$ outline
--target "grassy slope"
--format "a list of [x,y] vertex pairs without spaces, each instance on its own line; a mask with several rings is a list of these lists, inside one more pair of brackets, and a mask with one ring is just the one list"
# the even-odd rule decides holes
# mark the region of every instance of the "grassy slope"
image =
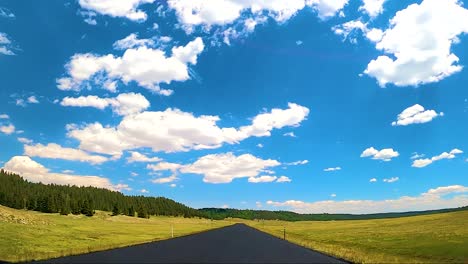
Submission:
[[0,206],[0,260],[7,261],[22,261],[43,259],[102,250],[170,238],[171,234],[171,224],[174,228],[174,236],[186,235],[231,224],[226,221],[213,221],[202,219],[190,219],[171,217],[153,217],[149,219],[141,219],[124,216],[111,217],[107,212],[98,212],[94,217],[76,216],[61,216],[57,214],[46,214],[37,212],[18,210]]
[[261,222],[240,220],[253,227],[279,237],[283,237],[283,228],[286,227],[287,239],[295,243],[342,258],[359,263],[389,263],[393,262],[408,263],[440,263],[444,262],[459,263],[468,263],[468,211],[389,219],[320,222],[314,221],[295,222],[273,221],[267,221]]

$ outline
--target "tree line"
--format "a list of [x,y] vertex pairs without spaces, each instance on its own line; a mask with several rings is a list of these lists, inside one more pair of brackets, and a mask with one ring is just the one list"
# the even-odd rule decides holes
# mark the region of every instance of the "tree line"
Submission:
[[86,187],[68,186],[52,184],[33,183],[26,180],[16,174],[2,170],[0,172],[0,204],[11,208],[32,210],[47,213],[59,213],[64,215],[73,214],[77,215],[82,214],[89,216],[94,215],[95,210],[112,211],[113,215],[117,215],[121,214],[146,218],[152,215],[193,217],[202,217],[203,213],[167,198],[161,197],[126,196],[119,192],[113,191],[107,189],[92,187]]
[[64,215],[73,214],[83,214],[87,216],[93,216],[96,210],[108,211],[115,215],[137,216],[143,218],[147,218],[151,215],[195,217],[200,217],[218,220],[229,218],[237,218],[253,220],[314,221],[347,220],[357,220],[401,217],[467,210],[468,206],[457,208],[425,211],[396,213],[366,214],[359,215],[347,214],[303,214],[287,211],[248,210],[212,208],[194,209],[185,205],[163,197],[126,196],[119,192],[93,187],[83,187],[36,183],[29,182],[18,175],[0,169],[0,204],[11,208],[32,210],[47,213],[59,213]]

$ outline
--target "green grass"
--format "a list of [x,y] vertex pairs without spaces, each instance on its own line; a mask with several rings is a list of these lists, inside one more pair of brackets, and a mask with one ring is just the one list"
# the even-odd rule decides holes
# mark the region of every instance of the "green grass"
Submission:
[[286,230],[287,240],[340,258],[359,263],[468,263],[468,211],[389,219],[367,220],[333,221],[326,222],[318,221],[289,222],[279,221],[251,221],[239,220],[253,227],[282,238],[284,226]]
[[111,217],[109,212],[98,212],[92,217],[70,215],[65,217],[57,214],[46,214],[32,211],[18,210],[0,206],[0,260],[12,262],[38,260],[103,250],[171,238],[171,225],[174,230],[174,236],[180,236],[199,232],[228,225],[229,221],[212,221],[205,219],[170,217],[152,217],[148,219],[141,219],[133,217],[121,216]]
[[286,227],[287,239],[291,242],[357,263],[468,263],[468,211],[389,219],[370,220],[286,222],[282,221],[254,221],[244,220],[214,221],[203,219],[189,219],[173,217],[153,217],[149,219],[141,219],[123,216],[111,217],[109,212],[98,212],[94,217],[76,216],[71,215],[67,216],[12,209],[0,206],[0,260],[14,262],[44,259],[103,250],[170,238],[172,225],[176,236],[186,235],[225,226],[235,222],[241,222],[279,237],[283,237],[283,228]]

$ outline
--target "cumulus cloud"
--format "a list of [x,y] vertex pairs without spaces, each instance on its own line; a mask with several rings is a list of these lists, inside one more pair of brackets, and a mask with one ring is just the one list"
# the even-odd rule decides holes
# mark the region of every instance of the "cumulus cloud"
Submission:
[[35,97],[37,96],[30,96],[27,98],[27,102],[31,104],[38,104],[39,102],[37,98]]
[[141,189],[140,192],[143,193],[149,193],[149,191],[145,189]]
[[382,55],[370,62],[364,73],[375,78],[382,87],[389,83],[399,86],[416,86],[422,84],[437,82],[462,70],[462,66],[458,64],[459,58],[452,51],[452,45],[459,42],[458,36],[464,33],[468,33],[468,9],[463,8],[460,0],[449,0],[445,1],[435,0],[423,0],[422,2],[409,5],[406,9],[399,11],[390,21],[390,27],[384,31],[383,36],[376,44],[376,48],[389,55]]
[[9,119],[10,118],[9,115],[5,114],[0,114],[0,119]]
[[0,126],[0,132],[4,133],[5,134],[9,135],[15,132],[15,126],[11,124],[7,125]]
[[57,80],[57,87],[62,90],[72,90],[79,91],[91,82],[104,83],[119,80],[126,84],[133,81],[139,85],[152,91],[167,96],[173,93],[171,90],[166,90],[159,87],[162,82],[168,84],[174,81],[185,81],[190,78],[189,73],[188,64],[196,65],[199,54],[204,50],[204,44],[202,38],[198,37],[185,46],[173,47],[171,56],[168,58],[163,50],[155,49],[145,46],[127,49],[121,57],[117,57],[111,54],[100,56],[89,53],[83,54],[75,54],[66,66],[68,77],[64,77]]
[[355,45],[357,42],[357,37],[359,33],[363,33],[366,38],[372,42],[376,42],[380,41],[383,35],[383,31],[379,29],[373,28],[368,28],[367,23],[364,23],[360,20],[353,20],[333,27],[332,29],[334,33],[343,37],[343,41],[348,40]]
[[105,127],[99,123],[89,124],[84,127],[69,126],[68,136],[80,140],[80,148],[88,151],[112,155],[121,155],[124,150],[143,148],[150,148],[154,151],[174,152],[187,151],[194,149],[212,149],[221,147],[224,143],[235,144],[249,137],[259,137],[270,136],[273,129],[280,129],[284,127],[297,127],[308,115],[310,109],[290,102],[287,109],[273,109],[269,112],[260,114],[254,117],[251,124],[237,128],[221,128],[216,123],[221,119],[217,116],[204,115],[198,116],[176,109],[169,108],[164,111],[152,112],[148,111],[136,114],[124,116],[118,127]]
[[277,178],[276,176],[272,176],[266,175],[264,176],[250,177],[248,178],[248,182],[253,183],[263,183],[272,182],[276,180]]
[[281,183],[291,182],[292,181],[289,177],[285,176],[282,176],[278,177],[278,178],[276,182]]
[[422,106],[418,104],[412,105],[414,106],[409,107],[399,114],[397,118],[397,121],[392,122],[392,126],[406,126],[412,124],[417,124],[426,123],[431,121],[435,118],[441,116],[445,115],[444,114],[443,112],[438,113],[434,110],[427,110]]
[[464,152],[463,151],[458,149],[454,149],[449,152],[444,152],[437,156],[435,156],[431,158],[421,159],[417,159],[413,161],[412,167],[420,168],[425,167],[431,164],[436,161],[438,161],[444,159],[453,159],[455,158],[457,154],[461,154]]
[[[278,161],[269,159],[265,160],[256,157],[250,154],[245,154],[237,156],[231,153],[226,153],[222,154],[213,154],[204,156],[200,158],[192,164],[186,165],[182,167],[181,172],[186,173],[199,174],[204,176],[203,181],[207,183],[229,183],[233,180],[239,178],[254,178],[258,176],[262,170],[281,165]],[[265,176],[261,180],[272,179],[267,177],[277,177],[271,176]],[[253,179],[249,182],[256,181]]]
[[363,152],[360,157],[364,158],[367,157],[371,157],[371,158],[376,160],[391,161],[391,159],[399,156],[399,153],[391,148],[387,149],[378,150],[373,147],[370,147],[363,151]]
[[376,178],[372,178],[368,181],[371,182],[377,182],[377,179]]
[[111,106],[113,112],[119,115],[127,115],[139,113],[146,109],[150,107],[150,102],[142,95],[138,93],[123,93],[114,98],[101,98],[97,96],[81,96],[77,98],[67,97],[63,98],[60,104],[63,106],[80,107],[91,107],[100,109],[104,109]]
[[259,0],[246,1],[242,0],[226,0],[222,1],[214,0],[193,0],[189,1],[181,0],[169,0],[168,5],[170,9],[174,10],[178,20],[184,30],[188,33],[192,33],[196,27],[201,27],[205,32],[217,27],[221,37],[226,44],[230,45],[230,40],[244,36],[251,32],[255,29],[256,25],[264,23],[269,17],[278,23],[283,23],[293,17],[300,11],[307,7],[314,9],[320,18],[324,19],[335,16],[348,2],[348,0],[337,0],[333,1],[321,0],[291,0],[287,1],[279,0],[273,0],[269,1]]
[[175,172],[183,166],[181,164],[166,162],[161,162],[156,164],[151,164],[147,165],[147,168],[152,170],[155,171],[170,171]]
[[465,206],[468,204],[468,187],[456,185],[431,189],[417,196],[403,196],[397,199],[375,200],[354,200],[336,201],[332,200],[312,202],[307,202],[295,200],[290,200],[282,202],[272,201],[267,201],[267,205],[278,207],[285,207],[299,213],[341,213],[362,214],[377,213],[398,212],[424,210],[429,210],[445,208],[451,208]]
[[0,32],[0,54],[7,55],[11,56],[16,54],[12,51],[12,41],[11,41],[6,33]]
[[337,171],[341,170],[341,167],[330,167],[332,168],[327,168],[323,170],[326,172]]
[[100,14],[107,15],[114,17],[124,17],[130,20],[135,21],[139,21],[141,22],[147,20],[147,14],[137,8],[141,5],[149,3],[152,3],[156,0],[117,0],[119,1],[111,0],[79,0],[79,3],[82,8],[96,12]]
[[75,161],[86,162],[93,164],[100,164],[109,161],[107,157],[96,155],[91,155],[82,150],[71,148],[66,148],[54,143],[50,143],[46,145],[39,144],[33,145],[24,145],[24,154],[31,157],[37,157],[53,159],[59,159]]
[[157,157],[148,157],[145,155],[136,151],[130,151],[131,156],[127,158],[127,162],[129,163],[140,162],[158,162],[162,160],[161,158]]
[[392,178],[384,179],[383,178],[383,182],[391,183],[395,182],[399,180],[399,177],[390,177]]
[[368,14],[371,18],[374,18],[381,14],[384,11],[383,6],[386,1],[387,0],[363,0],[363,4],[364,5],[360,6],[359,10],[364,12]]
[[138,39],[138,34],[136,33],[132,33],[123,39],[116,41],[113,45],[114,49],[123,50],[134,48],[142,47],[151,47],[155,45],[155,44],[154,40],[150,39]]
[[19,174],[25,179],[32,182],[40,182],[46,184],[72,185],[81,186],[91,186],[113,190],[117,191],[129,189],[128,185],[124,184],[113,185],[109,179],[97,176],[87,176],[75,175],[60,173],[52,173],[45,167],[26,156],[14,156],[4,165],[4,169]]

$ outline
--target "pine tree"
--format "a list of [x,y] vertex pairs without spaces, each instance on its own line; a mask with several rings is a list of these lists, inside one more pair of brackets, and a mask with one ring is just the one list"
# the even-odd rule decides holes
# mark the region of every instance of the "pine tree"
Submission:
[[137,213],[139,218],[149,218],[149,216],[145,207],[141,206],[140,206]]
[[128,208],[127,215],[128,216],[134,217],[135,215],[135,210],[133,206],[131,206]]
[[120,214],[120,211],[117,205],[118,204],[114,204],[114,206],[112,212],[112,216],[116,216]]

